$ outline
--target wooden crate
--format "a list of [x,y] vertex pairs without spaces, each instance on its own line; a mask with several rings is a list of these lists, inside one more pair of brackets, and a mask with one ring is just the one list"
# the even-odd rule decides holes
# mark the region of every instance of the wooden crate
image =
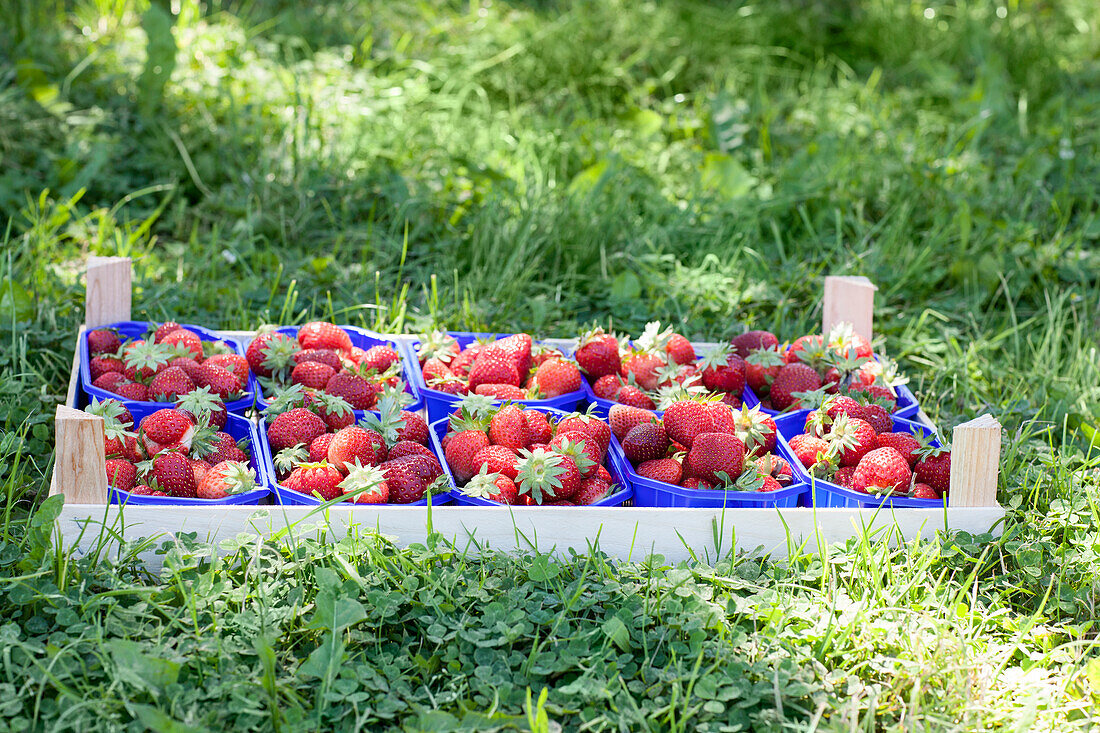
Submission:
[[[513,507],[335,506],[322,510],[308,506],[224,506],[196,507],[120,506],[107,504],[102,419],[75,409],[79,369],[76,356],[66,405],[56,408],[56,461],[51,493],[65,495],[65,504],[57,523],[64,542],[80,551],[143,537],[168,539],[181,532],[192,532],[215,546],[238,535],[315,534],[320,525],[331,542],[344,537],[349,530],[381,533],[402,546],[426,541],[430,529],[469,550],[586,552],[595,547],[615,558],[639,560],[654,552],[671,561],[697,559],[713,561],[732,550],[760,550],[780,558],[796,552],[821,552],[827,545],[865,534],[877,541],[895,542],[947,529],[999,533],[1004,511],[996,502],[1001,426],[987,414],[955,428],[953,434],[951,507],[932,509],[700,509],[625,507]],[[86,319],[77,336],[78,342],[86,329],[130,318],[130,261],[126,258],[92,258],[88,264]],[[823,332],[840,322],[851,322],[871,337],[874,287],[866,278],[826,277],[823,307]],[[226,332],[227,336],[249,338],[250,332]],[[156,565],[161,557],[150,552],[146,558]]]

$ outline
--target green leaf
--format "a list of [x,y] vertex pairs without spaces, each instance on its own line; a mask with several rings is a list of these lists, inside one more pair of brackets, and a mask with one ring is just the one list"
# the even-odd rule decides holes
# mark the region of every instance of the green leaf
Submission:
[[0,285],[0,328],[11,325],[12,321],[18,322],[34,320],[35,310],[33,299],[24,287],[17,283],[11,278],[4,278]]
[[159,107],[163,98],[165,87],[176,64],[177,47],[172,31],[174,19],[172,15],[158,4],[153,2],[142,16],[141,24],[147,38],[145,64],[137,85],[139,102],[143,114],[148,115]]
[[578,173],[569,184],[568,191],[571,194],[587,195],[596,189],[608,173],[611,166],[610,159],[604,158]]
[[137,720],[149,730],[158,733],[203,733],[209,729],[202,727],[189,725],[176,721],[166,713],[155,707],[143,704],[129,703],[127,707]]
[[605,636],[617,647],[622,651],[627,651],[631,648],[629,631],[623,621],[617,616],[613,616],[602,624],[601,629]]
[[152,692],[160,691],[177,681],[181,667],[180,663],[147,654],[141,645],[136,642],[124,639],[114,639],[105,644],[116,666],[119,678],[135,687]]
[[551,561],[547,556],[539,555],[533,559],[531,566],[528,569],[528,577],[535,582],[546,582],[556,577],[561,571],[560,565]]
[[736,199],[747,195],[757,183],[757,179],[753,176],[735,159],[724,153],[707,153],[705,157],[701,177],[702,187],[727,199]]
[[337,675],[344,660],[346,646],[342,638],[337,638],[335,634],[331,632],[326,634],[321,643],[310,655],[299,669],[299,674],[303,676],[326,680],[331,680]]

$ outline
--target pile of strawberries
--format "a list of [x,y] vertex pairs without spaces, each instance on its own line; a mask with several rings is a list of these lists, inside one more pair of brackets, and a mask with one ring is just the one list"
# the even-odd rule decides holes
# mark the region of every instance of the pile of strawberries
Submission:
[[134,495],[163,496],[193,499],[220,499],[257,489],[257,474],[250,466],[249,446],[246,441],[239,443],[224,431],[226,413],[201,410],[192,405],[190,410],[175,408],[160,409],[146,416],[135,429],[133,415],[120,401],[110,399],[101,401],[94,400],[84,411],[104,417],[105,435],[106,473],[109,483],[118,490]]
[[152,402],[169,402],[198,388],[207,388],[225,402],[240,399],[246,391],[248,382],[248,361],[221,341],[205,341],[196,334],[174,322],[167,322],[160,325],[143,339],[123,340],[117,331],[110,329],[96,329],[87,333],[90,375],[94,386],[129,401]]
[[846,325],[841,325],[825,336],[818,334],[801,336],[788,345],[781,345],[775,335],[766,331],[750,331],[733,338],[730,345],[744,361],[746,382],[765,409],[780,412],[818,407],[825,395],[840,393],[849,395],[866,405],[878,405],[888,414],[894,412],[898,405],[894,387],[907,381],[897,376],[896,364],[884,358],[875,360],[870,342]]
[[357,425],[352,420],[335,428],[315,410],[305,407],[295,407],[268,417],[267,436],[274,458],[276,477],[283,487],[326,501],[342,498],[356,503],[375,504],[391,503],[406,504],[420,501],[430,490],[433,495],[448,492],[449,486],[437,457],[428,446],[429,436],[427,425],[418,414],[402,410],[399,402],[385,395],[379,402],[380,414],[367,413]]
[[931,445],[929,436],[894,430],[892,419],[868,411],[867,407],[846,395],[835,394],[826,398],[821,407],[807,414],[804,433],[793,437],[788,443],[798,459],[811,474],[845,488],[867,494],[902,496],[924,499],[940,499],[950,491],[950,449]]
[[648,410],[618,404],[611,407],[609,415],[610,427],[638,476],[691,489],[709,489],[764,492],[779,490],[793,482],[790,463],[774,453],[778,434],[774,420],[758,409],[743,407],[739,410],[723,402],[683,400],[671,404],[660,418]]
[[714,349],[699,360],[694,348],[687,338],[671,329],[662,330],[659,322],[651,322],[637,339],[627,343],[598,327],[580,335],[575,356],[596,397],[647,410],[664,410],[675,401],[705,397],[712,398],[739,408],[746,376],[744,360],[728,348]]
[[291,387],[303,388],[323,402],[322,394],[340,400],[332,403],[338,408],[344,405],[353,410],[373,410],[382,394],[390,390],[396,395],[406,394],[401,376],[401,359],[396,349],[389,345],[377,345],[365,350],[354,346],[348,333],[334,324],[325,322],[310,322],[300,327],[296,339],[274,330],[261,331],[252,341],[246,351],[247,365],[257,377],[266,400],[277,399],[284,390]]
[[576,363],[566,358],[560,350],[534,343],[531,336],[525,333],[516,334],[493,341],[478,340],[463,349],[454,337],[442,331],[419,335],[418,358],[426,386],[430,389],[454,395],[476,394],[499,400],[526,400],[551,398],[581,390],[581,374]]
[[499,407],[483,396],[466,397],[449,419],[448,430],[441,441],[448,465],[460,491],[469,496],[482,498],[502,504],[567,506],[592,504],[611,495],[619,490],[605,466],[611,433],[609,425],[594,415],[578,413],[557,416],[509,403]]

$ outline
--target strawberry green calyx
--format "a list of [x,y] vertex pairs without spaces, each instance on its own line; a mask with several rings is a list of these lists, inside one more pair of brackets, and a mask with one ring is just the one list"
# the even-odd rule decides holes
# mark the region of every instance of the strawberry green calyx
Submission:
[[268,340],[261,350],[263,367],[269,370],[275,380],[285,382],[295,366],[294,355],[301,349],[296,339],[273,338]]
[[833,421],[832,417],[823,409],[818,409],[809,414],[805,427],[805,433],[821,438],[824,438],[831,428]]
[[263,413],[269,421],[283,413],[299,407],[307,406],[306,388],[299,384],[277,388]]
[[[390,398],[398,403],[401,408],[405,407],[413,402],[413,398],[411,394],[405,390],[405,382],[400,380],[395,384],[386,383],[383,387],[380,399]],[[394,371],[397,367],[391,367]]]
[[236,495],[248,492],[256,488],[256,479],[255,472],[247,465],[238,461],[229,461],[227,468],[223,476],[225,494]]
[[113,439],[124,440],[128,437],[136,437],[137,433],[127,429],[126,425],[121,419],[126,411],[124,406],[114,399],[100,400],[93,398],[91,404],[85,408],[84,412],[102,417],[104,421],[104,431],[106,439]]
[[881,383],[888,387],[893,388],[908,383],[909,379],[900,373],[900,369],[898,364],[895,360],[881,355],[877,361],[869,361],[868,365],[864,367],[864,371],[874,374],[876,384]]
[[352,413],[352,407],[346,400],[339,396],[324,392],[317,392],[313,394],[314,398],[314,404],[324,409],[325,413],[336,417],[340,417]]
[[175,402],[175,407],[188,412],[198,420],[208,422],[213,414],[218,408],[223,406],[223,402],[217,395],[213,394],[209,387],[200,387],[178,397]]
[[449,363],[455,354],[454,347],[458,344],[455,338],[444,332],[440,331],[431,331],[433,332],[417,335],[420,344],[418,350],[418,357],[421,363],[430,358],[435,358],[445,364]]
[[[815,409],[821,407],[829,396],[827,392],[828,385],[825,385],[815,390],[793,392],[792,395],[796,400],[786,411],[791,411],[797,409]],[[794,407],[797,403],[798,407]]]
[[[919,460],[923,460],[951,452],[951,446],[947,443],[938,435],[934,436],[931,432],[925,432],[921,431],[913,434],[919,444],[919,448],[913,453]],[[934,437],[938,439],[940,446],[933,445],[931,441]]]
[[746,363],[765,368],[782,366],[785,362],[778,346],[774,346],[752,350],[745,359]]
[[728,342],[712,349],[705,354],[699,363],[700,369],[724,367],[728,365],[728,357],[732,351],[732,347]]
[[774,433],[773,428],[769,427],[767,422],[769,417],[757,407],[750,408],[743,404],[741,410],[735,414],[735,433],[745,446],[746,451],[749,452],[757,446],[762,446],[766,444],[769,436]]
[[123,361],[126,367],[137,370],[139,378],[143,376],[143,372],[152,373],[165,366],[173,359],[177,357],[176,349],[170,344],[158,344],[151,341],[147,341],[128,348],[123,357]]
[[563,458],[555,453],[537,447],[534,451],[524,449],[519,452],[520,458],[517,462],[517,476],[516,483],[521,493],[528,493],[539,505],[543,503],[544,498],[555,498],[557,491],[563,487],[560,477],[566,473],[566,468],[561,465]]
[[399,439],[399,431],[405,427],[405,421],[401,416],[401,404],[390,397],[382,397],[378,403],[378,415],[368,412],[359,422],[360,427],[376,432],[381,435],[387,447],[392,447]]
[[656,353],[663,354],[668,343],[675,331],[670,327],[662,331],[660,321],[653,321],[646,324],[641,335],[635,341],[635,345],[638,350]]
[[189,453],[192,457],[201,458],[215,452],[214,440],[217,430],[207,422],[196,427],[191,438],[191,444]]
[[565,440],[559,445],[555,445],[555,452],[573,458],[579,472],[583,475],[593,466],[597,464],[587,454],[584,449],[584,444],[578,441]]
[[358,458],[352,463],[345,463],[349,473],[337,486],[344,490],[345,494],[357,495],[364,492],[370,493],[378,489],[386,481],[384,471],[372,465],[363,466]]
[[455,432],[470,429],[474,429],[487,432],[491,418],[500,409],[510,403],[507,402],[498,406],[494,400],[488,396],[475,394],[467,394],[458,404],[457,411],[450,417],[450,431]]
[[468,496],[485,499],[491,499],[489,498],[500,491],[496,482],[501,477],[501,473],[488,473],[488,464],[482,464],[479,472],[472,477],[465,486],[461,487],[460,491]]
[[845,451],[855,449],[858,445],[858,439],[851,421],[846,413],[841,413],[833,420],[831,428],[823,437],[830,446],[830,452],[839,455]]
[[708,402],[721,400],[716,396],[708,395],[703,387],[695,384],[685,385],[675,383],[661,387],[656,390],[647,394],[656,406],[656,410],[665,410],[675,402],[688,401]]
[[275,468],[281,473],[289,473],[301,465],[308,459],[309,455],[308,450],[302,445],[296,445],[296,446],[283,449],[274,456],[273,461]]

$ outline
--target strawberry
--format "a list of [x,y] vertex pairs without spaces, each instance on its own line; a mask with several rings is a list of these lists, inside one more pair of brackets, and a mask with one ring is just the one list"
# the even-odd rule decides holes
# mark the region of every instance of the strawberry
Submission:
[[301,463],[283,484],[287,487],[309,496],[319,495],[323,501],[330,501],[342,495],[343,491],[340,485],[344,479],[343,474],[334,467],[325,462],[316,463]]
[[522,377],[526,376],[531,369],[532,359],[532,337],[524,332],[506,337],[495,342],[494,346],[510,357],[515,365],[518,373]]
[[611,494],[611,485],[601,479],[593,477],[582,480],[579,489],[572,499],[573,503],[577,505],[591,505],[605,498]]
[[574,353],[574,357],[580,369],[588,376],[591,381],[596,382],[607,376],[618,376],[621,366],[618,340],[612,335],[607,334],[601,329],[597,328],[581,336],[578,346]]
[[436,481],[443,473],[443,469],[439,462],[434,456],[430,457],[422,455],[407,455],[399,458],[391,459],[385,463],[390,464],[405,466],[411,469],[426,484],[430,484]]
[[486,499],[501,504],[515,504],[518,492],[512,477],[493,471],[491,466],[482,465],[480,469],[461,490],[465,495]]
[[166,408],[155,411],[144,418],[141,422],[139,427],[142,440],[149,454],[152,455],[164,449],[178,449],[189,450],[195,431],[195,424],[179,410]]
[[704,404],[713,419],[715,432],[722,432],[730,434],[736,434],[737,428],[737,422],[734,411],[731,406],[723,402],[709,402]]
[[159,371],[166,367],[171,359],[175,358],[176,354],[170,345],[139,342],[132,342],[124,351],[123,361],[127,378],[145,384]]
[[[449,364],[452,373],[456,376],[468,378],[471,372],[474,363],[482,350],[480,346],[471,346],[464,349],[451,360]],[[515,367],[515,363],[499,352],[495,352],[500,359]],[[516,369],[516,385],[522,375],[518,375],[518,369]],[[504,369],[503,373],[510,374],[511,370]],[[492,380],[484,380],[488,382]]]
[[600,376],[592,385],[592,390],[596,397],[609,400],[617,400],[619,392],[623,385],[622,377],[617,373]]
[[196,386],[184,370],[179,367],[168,367],[154,376],[148,386],[148,395],[151,400],[163,402],[174,401],[180,396],[191,392]]
[[237,353],[223,353],[215,354],[204,360],[203,363],[216,365],[234,374],[241,381],[242,385],[246,383],[249,370],[249,366],[246,358]]
[[408,440],[398,440],[389,450],[387,456],[388,461],[411,455],[419,455],[436,460],[436,456],[432,450],[426,446],[420,443]]
[[695,362],[696,356],[694,348],[687,338],[677,333],[672,333],[665,344],[665,351],[670,361],[679,364],[691,364]]
[[327,426],[322,418],[315,413],[305,408],[295,408],[277,416],[269,425],[267,429],[267,435],[272,451],[277,452],[295,445],[309,445],[317,437],[327,431]]
[[837,469],[831,480],[834,483],[844,488],[851,488],[852,483],[852,479],[855,473],[856,467],[854,466],[845,466]]
[[577,431],[589,434],[596,440],[600,448],[600,463],[607,452],[610,441],[611,431],[607,423],[595,415],[574,412],[564,417],[557,423],[557,430],[559,434],[568,431]]
[[758,395],[767,395],[771,384],[785,363],[776,346],[771,348],[759,349],[751,352],[745,357],[745,371],[746,383]]
[[356,462],[348,466],[347,474],[337,486],[343,493],[345,500],[360,504],[383,504],[388,502],[390,494],[388,482],[383,471],[375,466],[364,466]]
[[399,461],[392,461],[382,464],[381,468],[384,474],[389,490],[389,499],[392,503],[403,504],[409,504],[422,500],[429,484],[414,470],[408,462],[413,456]]
[[149,400],[148,391],[145,386],[137,382],[126,380],[116,385],[112,392],[127,400],[134,401],[144,402]]
[[243,389],[243,384],[238,377],[224,368],[204,361],[199,367],[198,378],[199,386],[208,387],[212,393],[218,396],[223,400],[227,401],[238,398]]
[[873,427],[865,421],[857,418],[850,418],[842,413],[835,420],[825,437],[839,457],[839,465],[844,466],[856,466],[867,452],[875,448],[876,434]]
[[653,422],[657,417],[651,412],[640,408],[617,404],[610,407],[608,420],[612,434],[621,441],[633,427],[646,422]]
[[516,453],[510,449],[500,445],[491,445],[479,450],[473,458],[473,465],[483,467],[487,465],[490,472],[503,474],[514,481],[518,471],[517,465],[518,459]]
[[157,327],[154,332],[153,343],[159,343],[163,342],[166,336],[176,331],[181,329],[181,325],[173,321],[166,321]]
[[635,469],[636,473],[640,476],[650,479],[672,484],[679,484],[682,478],[682,467],[680,461],[672,458],[658,458],[640,463]]
[[119,385],[127,383],[131,381],[122,373],[118,372],[105,372],[93,380],[93,386],[108,391],[114,391]]
[[303,325],[299,330],[297,336],[298,342],[303,349],[330,349],[338,351],[352,349],[351,337],[347,333],[334,324],[326,322],[310,322]]
[[222,461],[210,468],[198,483],[196,489],[196,497],[204,499],[219,499],[253,490],[256,486],[255,472],[245,463],[234,461]]
[[168,368],[177,367],[183,370],[191,380],[197,384],[200,372],[200,364],[193,358],[186,356],[181,356],[170,360],[167,365]]
[[622,404],[649,410],[655,409],[655,404],[651,398],[641,389],[634,385],[627,384],[620,389],[617,399]]
[[533,379],[540,393],[545,397],[551,398],[574,392],[581,389],[581,375],[576,363],[560,358],[555,358],[543,362],[538,368]]
[[159,496],[169,496],[166,492],[154,489],[146,484],[141,484],[134,487],[130,492],[131,494],[136,495]]
[[183,454],[171,451],[157,453],[153,459],[152,473],[158,485],[171,496],[186,498],[194,498],[196,494],[196,484],[194,471],[189,460]]
[[602,465],[600,465],[597,470],[597,478],[602,480],[609,484],[613,484],[614,480],[609,471]]
[[494,414],[490,420],[488,436],[491,442],[517,451],[525,447],[529,441],[526,420],[522,410],[519,406],[512,404],[503,407]]
[[119,459],[107,459],[105,463],[106,472],[108,483],[117,489],[124,491],[129,492],[133,489],[137,475],[137,470],[133,463],[127,460]]
[[562,431],[559,426],[558,432],[549,444],[551,450],[565,456],[572,458],[582,479],[594,477],[602,460],[599,444],[593,437],[586,432],[576,431]]
[[333,433],[325,433],[315,438],[309,445],[308,454],[308,461],[313,463],[327,461],[329,447],[335,434]]
[[162,343],[171,346],[176,347],[178,353],[183,354],[190,352],[192,358],[200,361],[203,357],[203,343],[200,337],[196,334],[185,329],[180,328],[170,332],[161,339],[157,340],[156,343]]
[[[744,446],[736,436],[723,433],[705,432],[695,435],[686,461],[690,469],[690,475],[715,483],[731,482],[741,475],[744,461]],[[726,474],[724,478],[718,474]]]
[[748,455],[756,456],[773,452],[777,441],[777,429],[774,419],[756,407],[750,408],[743,406],[741,410],[733,413],[735,426],[734,433],[743,443]]
[[918,482],[913,485],[912,498],[925,499],[939,499],[941,498],[934,488],[927,484]]
[[246,350],[246,358],[251,371],[261,377],[271,377],[277,373],[288,373],[294,363],[294,356],[299,350],[298,343],[290,337],[276,331],[271,331],[258,334],[250,343]]
[[873,355],[872,344],[863,336],[855,332],[851,323],[843,323],[835,326],[826,338],[828,348],[838,355],[843,356],[849,353],[853,354],[855,358],[864,359],[871,359]]
[[527,375],[519,373],[514,356],[495,346],[483,348],[473,362],[469,373],[468,388],[474,391],[479,384],[507,384],[518,387],[521,383],[521,378]]
[[677,442],[690,449],[694,439],[698,434],[714,432],[714,421],[707,407],[697,402],[691,401],[678,401],[669,406],[663,417],[664,428],[670,440]]
[[476,455],[481,449],[490,445],[490,439],[484,432],[477,430],[465,430],[452,435],[445,446],[444,454],[457,482],[464,485],[477,471],[480,466],[473,461]]
[[917,461],[917,452],[921,447],[921,442],[912,434],[905,432],[878,433],[875,438],[874,447],[878,448],[891,447],[900,452],[912,468]]
[[479,384],[475,389],[476,394],[490,397],[497,400],[522,400],[528,397],[527,392],[522,388],[508,384]]
[[871,450],[861,458],[852,477],[851,489],[864,493],[905,493],[912,478],[912,473],[905,458],[895,449],[887,447]]
[[93,382],[103,375],[109,373],[117,373],[124,376],[125,368],[122,361],[114,356],[100,355],[96,355],[91,358],[89,362],[89,368]]
[[208,439],[204,435],[205,431],[196,431],[196,436],[191,447],[190,453],[191,457],[201,457],[212,465],[226,461],[235,461],[248,462],[249,456],[228,433],[218,432]]
[[685,488],[697,490],[712,490],[715,488],[715,484],[705,480],[692,476],[683,479],[681,486]]
[[740,394],[745,386],[745,364],[742,358],[731,351],[728,346],[723,348],[714,349],[705,356],[701,362],[703,367],[702,376],[703,385],[710,390]]
[[401,425],[396,428],[396,433],[399,440],[410,441],[426,446],[430,439],[428,427],[422,416],[417,413],[401,409],[400,414]]
[[820,364],[825,355],[825,342],[823,337],[819,334],[801,336],[793,342],[786,355],[787,364],[798,362],[812,366]]
[[334,372],[339,371],[343,368],[343,363],[339,355],[336,351],[329,349],[303,349],[293,354],[292,361],[295,366],[302,364],[304,362],[314,362],[324,364],[332,368]]
[[625,455],[631,462],[636,464],[665,457],[669,447],[669,440],[664,426],[654,422],[638,423],[622,440],[622,447]]
[[330,365],[316,361],[304,361],[295,366],[291,374],[291,383],[318,390],[323,390],[330,379],[336,372]]
[[933,448],[929,447],[918,452],[918,459],[913,468],[914,473],[918,481],[928,485],[941,496],[949,493],[951,469],[950,463],[951,455],[949,450]]
[[889,413],[883,406],[874,403],[870,403],[863,406],[866,421],[870,423],[877,433],[887,433],[893,431],[893,423]]
[[387,459],[387,450],[381,434],[367,430],[357,425],[351,425],[334,433],[327,452],[327,462],[342,472],[346,472],[348,466],[357,462],[363,465],[378,465]]
[[798,399],[794,397],[794,392],[808,392],[819,389],[821,385],[821,378],[815,370],[806,364],[796,362],[788,364],[780,369],[770,387],[770,396],[772,404],[776,410],[799,409]]
[[422,366],[422,370],[423,376],[426,382],[433,378],[442,378],[454,375],[450,368],[439,359],[433,357],[426,360]]
[[631,354],[622,361],[620,370],[623,377],[627,378],[633,375],[634,381],[642,390],[654,390],[658,385],[658,370],[665,365],[665,359],[660,354],[639,351]]
[[108,398],[101,400],[93,397],[90,404],[84,408],[84,412],[103,417],[108,424],[114,423],[127,430],[133,428],[134,420],[132,414],[123,403],[112,398]]
[[87,338],[88,350],[91,355],[108,354],[116,354],[121,347],[121,340],[116,332],[106,329],[98,329],[87,332]]
[[757,457],[754,462],[757,470],[762,474],[772,476],[782,485],[790,484],[792,477],[792,472],[790,464],[784,459],[777,456],[771,453]]
[[323,390],[329,394],[337,396],[345,400],[354,410],[369,410],[373,408],[377,400],[380,388],[367,379],[347,372],[338,372],[330,377]]
[[825,457],[831,456],[830,446],[824,439],[809,435],[802,434],[794,436],[788,443],[791,449],[802,465],[807,468],[812,468]]
[[776,336],[770,332],[761,330],[752,330],[739,335],[730,340],[731,345],[736,353],[744,359],[748,357],[751,352],[763,349],[773,349],[778,347],[779,342]]
[[857,418],[862,420],[866,420],[866,411],[857,401],[848,396],[838,394],[827,397],[822,404],[822,408],[829,417],[835,420],[840,414],[845,414],[852,418]]
[[533,443],[549,443],[553,434],[553,428],[550,424],[546,414],[536,410],[523,410],[524,419],[526,423],[528,440],[527,448]]
[[520,494],[530,495],[539,505],[555,499],[570,499],[580,488],[580,477],[577,467],[572,458],[542,449],[526,450],[520,452],[516,484]]
[[374,369],[377,373],[382,373],[388,370],[392,365],[400,363],[400,357],[397,351],[391,345],[376,345],[366,350],[361,359],[360,365],[369,369]]

